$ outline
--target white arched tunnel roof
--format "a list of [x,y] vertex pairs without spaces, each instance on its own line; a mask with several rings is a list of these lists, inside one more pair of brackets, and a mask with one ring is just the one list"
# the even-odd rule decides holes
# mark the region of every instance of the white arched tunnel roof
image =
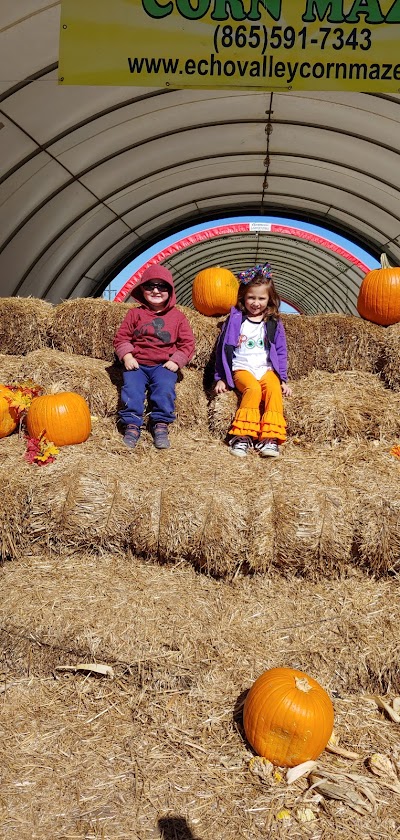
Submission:
[[203,269],[221,265],[231,270],[235,275],[244,268],[266,262],[273,266],[273,277],[282,298],[304,315],[335,310],[345,313],[357,314],[356,305],[359,285],[368,270],[367,266],[346,250],[327,239],[310,231],[280,224],[252,223],[240,223],[219,226],[194,233],[165,248],[145,263],[141,270],[131,276],[116,296],[116,300],[128,299],[131,288],[144,268],[155,263],[161,263],[172,271],[178,298],[181,304],[190,306],[193,278]]
[[[400,96],[353,93],[323,93],[180,90],[121,87],[65,87],[57,85],[57,69],[60,3],[41,0],[2,0],[0,16],[0,294],[43,297],[51,301],[100,294],[118,270],[153,243],[200,222],[237,215],[284,216],[315,223],[345,235],[377,256],[384,250],[393,264],[400,264]],[[317,254],[312,268],[310,252],[295,240],[268,241],[269,262],[276,260],[282,283],[281,295],[304,311],[353,311],[360,277],[348,270],[324,293],[327,258]],[[228,236],[216,261],[234,267],[247,261],[249,242]],[[191,272],[198,264],[197,258],[188,256]]]

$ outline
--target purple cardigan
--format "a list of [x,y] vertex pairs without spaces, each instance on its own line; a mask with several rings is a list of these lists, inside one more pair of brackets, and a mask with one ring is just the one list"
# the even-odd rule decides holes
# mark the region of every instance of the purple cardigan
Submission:
[[[231,311],[223,326],[217,343],[216,354],[215,381],[223,379],[230,388],[234,388],[234,384],[232,374],[232,357],[234,348],[238,345],[239,336],[244,315],[237,307],[232,307]],[[273,369],[281,381],[287,382],[287,348],[285,331],[282,321],[278,318],[274,341],[269,346],[269,353],[270,363]],[[268,348],[267,329],[265,321],[265,338],[266,346]]]

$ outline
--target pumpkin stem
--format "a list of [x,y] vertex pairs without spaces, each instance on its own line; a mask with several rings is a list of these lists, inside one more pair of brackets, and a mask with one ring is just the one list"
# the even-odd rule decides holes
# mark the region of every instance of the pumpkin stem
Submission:
[[296,677],[295,679],[295,683],[296,687],[297,688],[305,693],[307,693],[311,690],[311,686],[307,679],[305,678],[300,678]]
[[380,262],[382,270],[383,269],[390,269],[391,267],[386,254],[384,253],[382,253],[380,257]]

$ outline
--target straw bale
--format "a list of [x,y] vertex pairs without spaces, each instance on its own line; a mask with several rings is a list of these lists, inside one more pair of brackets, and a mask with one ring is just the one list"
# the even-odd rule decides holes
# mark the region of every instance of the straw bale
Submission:
[[[269,578],[237,578],[232,582],[211,580],[186,567],[162,568],[139,563],[133,566],[129,558],[70,553],[60,558],[48,554],[5,566],[1,579],[3,668],[0,757],[2,769],[1,821],[4,834],[27,840],[36,837],[115,838],[154,836],[236,840],[239,836],[263,840],[266,836],[321,837],[348,840],[355,837],[396,837],[400,813],[399,798],[367,770],[366,758],[377,751],[398,760],[398,730],[365,695],[379,690],[390,699],[400,691],[398,666],[397,671],[399,591],[395,581],[369,581],[360,572],[327,586],[320,582],[284,580],[276,574]],[[318,761],[319,770],[355,773],[377,799],[376,808],[362,817],[340,802],[314,800],[305,778],[293,784],[266,785],[249,771],[253,754],[243,735],[241,712],[244,694],[262,670],[281,665],[300,668],[316,678],[334,699],[335,729],[343,746],[360,754],[352,763],[324,752]],[[114,667],[115,679],[55,671],[55,666],[98,661]],[[308,806],[316,813],[315,822],[305,827],[296,819],[297,808]],[[282,828],[275,816],[285,806],[292,817]]]
[[[277,465],[272,467],[270,475],[270,485],[273,498],[272,511],[275,538],[272,562],[284,574],[299,574],[307,577],[338,576],[349,566],[352,556],[354,527],[352,510],[341,468],[330,452],[312,448],[305,450],[293,446],[285,450],[285,456]],[[257,517],[261,518],[261,505],[266,494],[261,495]],[[270,504],[266,514],[269,515]]]
[[376,372],[380,370],[385,343],[385,330],[358,317],[333,313],[326,313],[313,316],[306,316],[283,313],[282,318],[287,338],[289,370],[289,380],[296,380],[308,374],[315,368],[332,372],[357,369],[368,372]]
[[[211,575],[233,577],[238,571],[268,573],[275,567],[286,576],[334,578],[353,563],[380,578],[399,568],[399,518],[400,478],[397,459],[390,455],[390,445],[383,442],[364,442],[349,438],[346,443],[304,444],[289,441],[283,448],[279,461],[261,460],[254,451],[244,460],[232,458],[226,445],[213,439],[199,426],[181,430],[176,423],[171,430],[171,450],[156,451],[150,433],[145,429],[135,451],[127,450],[113,418],[94,418],[91,436],[80,446],[62,447],[54,463],[41,468],[23,463],[25,443],[15,434],[0,441],[0,460],[6,486],[9,474],[19,482],[17,492],[10,480],[10,492],[24,501],[15,505],[16,526],[20,541],[38,552],[52,547],[59,552],[73,546],[78,550],[128,552],[156,563],[189,563]],[[4,545],[11,543],[6,506],[0,527]]]
[[207,400],[204,390],[202,373],[198,370],[188,368],[184,368],[179,375],[176,387],[176,401],[175,405],[176,413],[176,420],[174,424],[175,428],[179,430],[188,429],[198,429],[206,432],[208,423]]
[[208,421],[210,430],[213,436],[218,438],[225,439],[230,427],[239,403],[239,397],[236,391],[230,390],[216,396],[212,396],[209,402],[208,409]]
[[21,367],[24,357],[15,355],[0,354],[0,382],[3,384],[10,384],[21,379],[20,372]]
[[316,352],[315,363],[316,368],[332,372],[348,370],[359,370],[373,373],[379,371],[382,354],[386,339],[384,328],[364,320],[357,316],[345,315],[334,313],[327,313],[313,316],[313,323],[315,331]]
[[288,353],[288,375],[290,380],[296,380],[310,372],[316,365],[316,340],[314,324],[314,316],[308,316],[289,314],[282,314],[282,320],[286,334]]
[[400,434],[400,400],[398,395],[386,389],[377,375],[359,371],[352,371],[333,373],[315,370],[307,376],[293,384],[293,396],[285,401],[285,413],[288,423],[288,435],[311,441],[320,442],[334,440],[341,440],[351,437],[393,440]]
[[[118,398],[117,389],[111,378],[109,364],[103,361],[85,356],[74,355],[48,348],[29,353],[25,356],[17,358],[13,377],[14,381],[30,379],[43,387],[45,393],[57,393],[63,391],[73,391],[84,397],[88,404],[92,414],[106,416],[116,414]],[[2,370],[0,359],[0,371]]]
[[114,335],[128,311],[132,308],[132,304],[117,303],[100,298],[79,298],[65,301],[54,308],[54,312],[51,332],[52,346],[56,349],[68,353],[92,357],[109,361],[114,360],[113,341]]
[[346,486],[355,524],[354,545],[355,562],[378,577],[400,572],[400,476],[399,463],[390,453],[390,446],[378,445],[376,441],[362,443],[350,442],[341,452],[342,467],[346,482]]
[[190,562],[213,575],[233,575],[243,560],[245,549],[243,542],[244,524],[247,509],[236,481],[237,467],[224,449],[220,450],[210,439],[189,439],[175,431],[171,450],[160,452],[153,447],[148,433],[144,433],[135,453],[126,449],[114,427],[109,435],[110,421],[104,419],[94,422],[94,433],[99,444],[104,438],[103,451],[91,440],[76,447],[63,447],[54,463],[43,468],[34,468],[32,498],[27,514],[25,527],[36,550],[53,548],[59,551],[71,546],[87,550],[110,550],[123,553],[129,550],[136,555],[161,563]]
[[30,482],[26,472],[17,461],[15,465],[10,457],[3,457],[2,439],[0,445],[0,495],[1,499],[0,514],[0,561],[15,559],[21,556],[22,552],[26,550],[29,543],[29,538],[26,527],[26,513],[28,509],[30,497]]
[[54,311],[54,307],[49,303],[41,299],[12,297],[10,298],[0,298],[0,352],[4,354],[21,355],[49,345],[49,339]]
[[220,331],[221,323],[221,318],[209,317],[203,315],[190,307],[177,305],[177,309],[184,313],[188,320],[192,328],[195,337],[196,347],[194,357],[188,365],[202,371],[206,366],[212,362],[216,343]]
[[[145,499],[140,497],[149,486],[149,477],[144,474],[139,464],[113,452],[97,452],[91,457],[83,444],[77,447],[63,448],[54,463],[36,471],[27,526],[33,543],[40,547],[53,548],[59,550],[74,545],[76,550],[102,550],[106,546],[108,551],[125,552],[128,546],[133,522],[140,529],[140,524],[147,509]],[[149,540],[146,536],[144,549],[147,549]],[[151,476],[150,483],[155,481]]]
[[396,391],[400,391],[400,322],[386,328],[385,333],[386,340],[385,341],[384,358],[382,374],[389,387]]
[[[48,348],[29,353],[25,356],[12,356],[0,355],[0,380],[6,383],[27,379],[31,379],[42,386],[45,393],[57,393],[63,391],[73,391],[85,397],[92,414],[101,417],[116,416],[119,407],[121,390],[123,382],[121,365],[108,363],[99,359],[71,354]],[[207,401],[203,386],[203,378],[200,371],[185,368],[179,375],[176,391],[176,427],[180,429],[201,427],[207,429]]]
[[[54,348],[65,352],[94,357],[110,361],[114,360],[113,338],[125,315],[136,303],[117,303],[98,298],[83,298],[63,302],[55,307],[51,335]],[[185,306],[176,307],[185,314],[191,324],[196,340],[196,352],[189,366],[202,370],[210,359],[219,332],[218,319],[208,318]]]

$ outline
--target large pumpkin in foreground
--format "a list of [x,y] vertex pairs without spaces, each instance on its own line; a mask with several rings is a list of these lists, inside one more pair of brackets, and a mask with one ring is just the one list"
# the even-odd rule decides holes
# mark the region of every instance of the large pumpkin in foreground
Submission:
[[333,705],[327,693],[318,682],[301,671],[288,668],[273,668],[263,673],[251,687],[245,701],[243,715],[244,730],[248,741],[258,755],[265,757],[275,765],[291,767],[308,760],[316,759],[324,749],[332,733],[334,720]]
[[83,397],[73,392],[63,392],[54,394],[39,396],[33,399],[26,415],[26,425],[30,437],[38,438],[44,432],[47,439],[57,446],[69,445],[82,443],[89,437],[91,430],[91,420],[89,408]]
[[376,324],[387,326],[400,322],[400,267],[391,267],[385,254],[381,254],[381,268],[372,270],[366,274],[360,286],[357,303],[357,309],[361,317]]
[[227,314],[236,303],[239,284],[237,279],[233,273],[227,269],[218,266],[208,268],[201,271],[197,274],[194,280],[192,290],[192,302],[196,310],[205,315],[210,316],[215,316]]

